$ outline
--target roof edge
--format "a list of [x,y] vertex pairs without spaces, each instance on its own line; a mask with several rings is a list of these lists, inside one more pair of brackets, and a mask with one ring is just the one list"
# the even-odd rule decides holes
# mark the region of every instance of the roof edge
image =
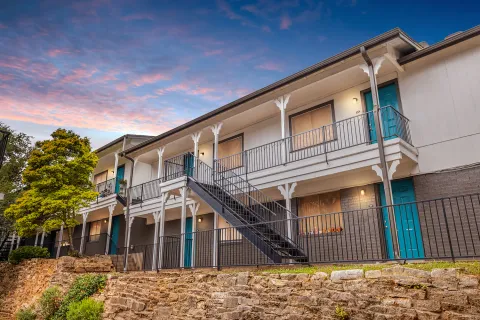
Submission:
[[470,29],[459,34],[446,39],[408,55],[399,59],[398,61],[401,66],[408,63],[419,59],[436,52],[442,50],[459,43],[467,40],[476,36],[480,35],[480,24]]
[[414,47],[415,50],[420,50],[421,46],[405,33],[404,31],[397,27],[342,52],[304,69],[278,81],[227,104],[211,111],[188,122],[143,142],[124,151],[120,155],[124,156],[140,149],[201,122],[209,119],[217,115],[234,108],[242,104],[250,101],[267,93],[271,92],[311,74],[360,53],[360,48],[363,47],[367,50],[393,39],[399,37],[408,44]]
[[102,146],[92,152],[98,153],[101,152],[118,143],[122,141],[123,141],[124,138],[128,139],[129,138],[150,138],[155,136],[145,135],[127,134],[125,134],[114,140],[110,142],[103,146]]

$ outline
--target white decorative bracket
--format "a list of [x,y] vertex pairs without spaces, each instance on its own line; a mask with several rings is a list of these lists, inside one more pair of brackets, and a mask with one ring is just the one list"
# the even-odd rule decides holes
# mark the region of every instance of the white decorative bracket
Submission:
[[388,171],[388,175],[390,180],[392,180],[393,176],[393,175],[396,171],[397,168],[400,163],[400,161],[399,160],[396,160],[392,161],[392,162]]
[[189,207],[191,213],[193,218],[195,218],[200,206],[200,203],[196,202],[197,203],[190,204]]
[[373,165],[372,168],[372,170],[376,172],[377,176],[379,176],[383,183],[383,176],[382,169],[377,165]]
[[192,140],[194,141],[195,145],[198,145],[200,137],[201,137],[201,131],[191,134]]
[[167,202],[167,201],[169,197],[169,192],[163,192],[160,199],[161,203],[163,203]]
[[165,150],[165,146],[161,146],[163,147],[159,147],[157,150],[157,153],[160,160],[162,158]]
[[213,134],[216,136],[218,136],[220,133],[221,127],[222,129],[223,123],[221,122],[218,123],[213,125],[209,128],[211,129]]
[[88,217],[89,213],[89,212],[84,212],[83,214],[82,212],[83,220],[85,223]]
[[[372,59],[372,62],[375,75],[377,75],[380,68],[385,58],[386,57],[382,56],[380,57],[379,57]],[[370,76],[369,69],[367,64],[362,64],[358,66],[366,73],[366,74]]]
[[109,216],[111,217],[113,214],[114,210],[116,206],[116,204],[112,204],[108,206]]
[[161,211],[156,211],[152,212],[152,214],[154,218],[155,223],[159,223],[161,219]]
[[286,110],[291,94],[286,94],[274,100],[275,103],[277,107],[281,110]]
[[133,164],[134,168],[135,168],[139,160],[139,157],[135,157],[134,159],[134,163]]
[[295,182],[288,186],[288,183],[283,186],[282,185],[278,186],[278,188],[285,200],[286,199],[292,199],[293,194],[295,189],[297,185],[297,182]]
[[403,66],[400,65],[397,60],[398,59],[400,55],[398,51],[399,50],[394,49],[391,45],[387,45],[387,53],[384,54],[384,57],[388,60],[395,66],[398,71],[403,72],[405,71],[403,67]]
[[179,189],[181,196],[182,200],[184,197],[185,199],[187,198],[189,193],[189,189],[186,187],[182,187]]

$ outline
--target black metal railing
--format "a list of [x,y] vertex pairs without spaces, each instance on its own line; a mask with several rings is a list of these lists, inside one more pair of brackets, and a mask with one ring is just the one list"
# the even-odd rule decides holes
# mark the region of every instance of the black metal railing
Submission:
[[103,182],[101,182],[95,185],[94,190],[100,194],[97,196],[97,200],[107,197],[113,194],[115,194],[116,186],[116,178],[112,178]]
[[[254,228],[272,230],[275,224],[275,233],[286,236],[290,227],[292,236],[308,257],[308,263],[337,263],[389,261],[402,260],[450,260],[476,258],[480,258],[480,194],[473,194],[388,206],[384,206],[281,220],[256,224],[159,237],[157,259],[157,268],[220,267],[302,263],[287,257],[279,263],[273,262],[257,248],[256,244],[246,239],[242,234],[242,228]],[[152,270],[154,258],[154,244],[132,246],[129,254],[142,255],[141,263],[137,263],[136,270]]]
[[[231,170],[240,175],[251,173],[317,156],[324,156],[327,162],[329,153],[358,146],[372,143],[376,141],[376,135],[372,137],[374,134],[373,112],[368,112],[289,137],[246,150],[240,153],[216,160],[218,168],[225,170]],[[380,114],[382,118],[384,130],[384,140],[398,137],[411,144],[411,138],[408,124],[409,120],[391,106],[381,108]]]
[[162,179],[157,179],[138,185],[134,186],[130,189],[131,191],[131,198],[132,204],[136,204],[141,203],[144,201],[160,197],[161,193],[160,192],[160,184],[162,181]]
[[[83,250],[82,247],[82,237],[74,237],[72,240],[73,250],[77,252],[83,252],[81,253],[86,256],[101,255],[105,255],[108,238],[109,248],[117,248],[118,244],[116,243],[108,233],[101,233],[99,234],[95,234],[87,235],[83,237]],[[62,241],[49,242],[45,242],[43,246],[50,249],[52,257],[56,257],[58,247],[60,247],[60,256],[68,255],[71,248],[69,239],[62,239]]]

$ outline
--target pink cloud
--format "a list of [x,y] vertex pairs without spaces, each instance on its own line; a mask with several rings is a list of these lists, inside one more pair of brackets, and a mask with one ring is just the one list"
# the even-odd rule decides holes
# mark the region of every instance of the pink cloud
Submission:
[[169,87],[160,89],[155,92],[159,95],[163,95],[170,92],[183,92],[189,95],[201,96],[205,98],[212,95],[208,95],[218,90],[212,87],[207,87],[199,86],[193,83],[194,82],[189,83],[183,82],[184,83],[179,83]]
[[85,84],[86,84],[85,80],[89,79],[98,71],[96,68],[80,67],[82,68],[73,69],[70,74],[66,75],[62,80],[61,82],[64,83]]
[[155,83],[160,81],[169,80],[170,76],[164,73],[154,73],[150,74],[146,74],[141,76],[133,81],[133,84],[138,87],[143,85]]
[[219,49],[217,50],[206,51],[205,54],[204,52],[205,56],[208,56],[219,55],[223,53],[223,50]]
[[8,27],[5,25],[0,23],[0,29],[5,29]]
[[153,15],[146,13],[136,13],[138,14],[133,14],[122,17],[122,20],[126,21],[145,20],[154,20]]
[[126,91],[128,88],[128,84],[123,82],[118,84],[114,87],[119,91]]
[[266,26],[262,26],[262,31],[269,33],[271,32],[271,28],[270,27],[265,25]]
[[0,62],[0,67],[4,68],[13,69],[23,73],[26,76],[31,77],[35,77],[45,79],[55,79],[58,73],[58,69],[54,65],[50,63],[38,62],[32,62],[26,58],[10,56],[1,61]]
[[292,24],[292,22],[289,16],[285,14],[281,18],[280,24],[280,28],[281,30],[285,30],[289,29]]
[[272,71],[283,71],[283,69],[281,65],[277,63],[273,62],[265,62],[265,63],[258,65],[255,67],[256,69]]
[[13,75],[9,74],[0,74],[0,80],[4,81],[8,81],[13,79],[14,77]]
[[55,57],[59,55],[69,54],[71,52],[67,49],[52,49],[48,51],[48,55],[51,57]]

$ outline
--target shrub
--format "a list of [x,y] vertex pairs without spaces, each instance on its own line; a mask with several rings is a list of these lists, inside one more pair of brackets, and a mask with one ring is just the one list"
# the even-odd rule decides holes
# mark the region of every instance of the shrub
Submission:
[[14,250],[9,254],[8,261],[13,264],[17,264],[24,260],[28,259],[37,258],[49,258],[50,256],[48,249],[40,247],[28,246],[24,246]]
[[99,290],[104,288],[106,283],[106,276],[102,275],[94,275],[86,274],[88,275],[83,275],[76,278],[66,295],[65,295],[60,307],[52,319],[65,319],[70,304],[75,302],[79,302],[93,295]]
[[81,255],[79,251],[77,250],[73,250],[69,249],[68,254],[68,256],[72,257],[76,257],[77,258],[81,257]]
[[101,320],[103,311],[103,302],[98,302],[91,298],[87,298],[79,302],[70,303],[66,317],[67,320]]
[[58,287],[54,286],[56,287],[51,287],[45,290],[42,295],[39,301],[40,313],[44,319],[50,319],[56,312],[59,308],[61,304],[62,300],[62,294]]
[[17,320],[34,320],[36,319],[36,315],[32,308],[26,308],[18,311],[15,316]]
[[344,311],[343,307],[337,305],[335,309],[335,317],[340,320],[346,320],[350,319],[350,317],[349,313],[345,310]]

